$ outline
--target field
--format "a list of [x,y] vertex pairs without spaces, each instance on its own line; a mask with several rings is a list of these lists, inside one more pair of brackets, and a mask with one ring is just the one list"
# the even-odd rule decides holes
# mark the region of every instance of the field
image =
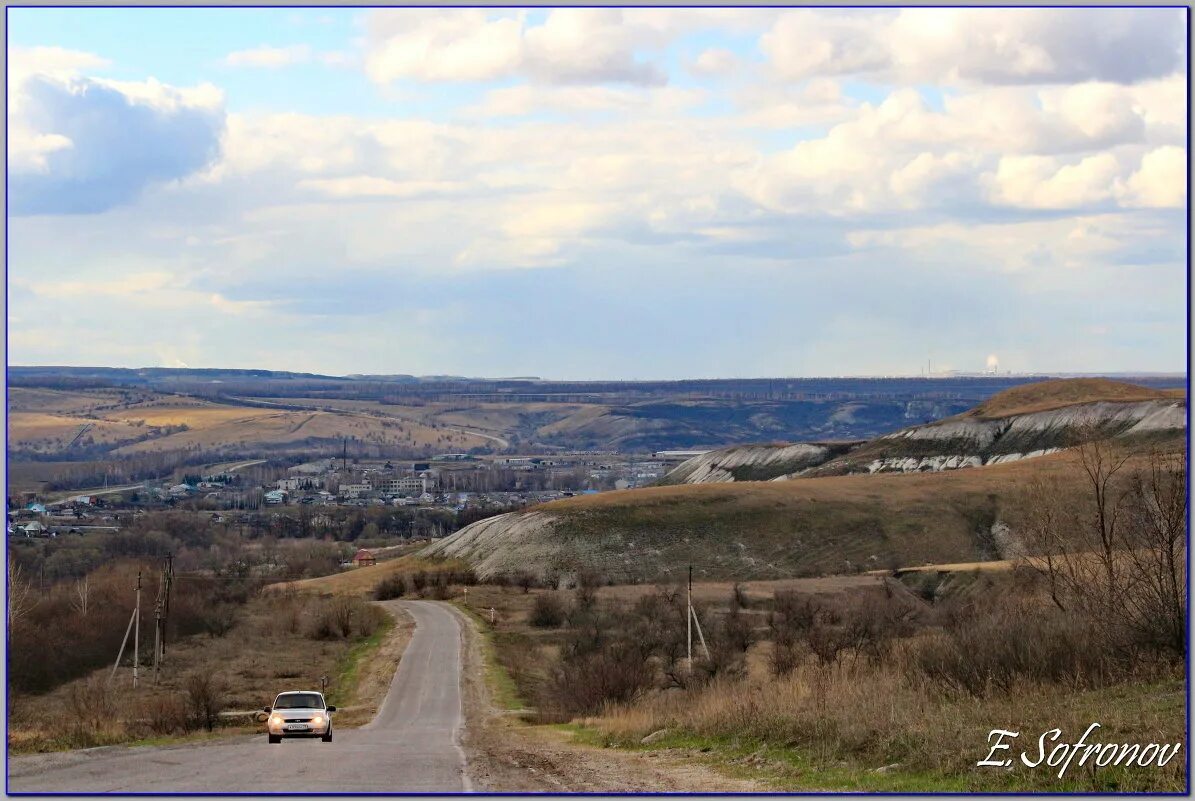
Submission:
[[[975,766],[988,752],[988,731],[1002,727],[1023,733],[1018,746],[1034,758],[1039,735],[1059,726],[1071,743],[1093,722],[1101,723],[1094,742],[1183,742],[1185,695],[1180,666],[1143,662],[1128,678],[1102,685],[1078,674],[1059,681],[1031,674],[973,696],[921,672],[919,647],[937,639],[953,611],[934,623],[935,610],[963,609],[968,599],[986,598],[990,604],[1024,592],[1011,572],[979,573],[970,566],[935,565],[926,569],[939,589],[932,606],[889,583],[896,595],[886,605],[914,604],[931,618],[874,656],[850,651],[824,665],[805,652],[785,675],[774,675],[771,617],[779,593],[795,593],[847,606],[884,591],[882,576],[850,576],[742,584],[739,612],[752,634],[740,668],[687,688],[655,684],[594,714],[560,712],[554,682],[564,653],[591,638],[592,612],[577,612],[583,602],[576,592],[479,586],[455,602],[469,608],[487,640],[494,672],[489,681],[506,705],[534,727],[564,730],[578,743],[628,750],[650,751],[712,767],[729,778],[753,779],[774,790],[899,791],[1173,791],[1184,787],[1182,753],[1162,768],[1074,769],[1061,780],[1049,769],[992,770]],[[724,649],[722,626],[733,603],[731,584],[700,582],[693,590],[711,648]],[[597,588],[596,607],[629,610],[661,588],[616,586]],[[566,616],[557,623],[535,622],[540,600],[548,595],[561,601]],[[615,646],[617,631],[608,634],[600,654]],[[683,650],[684,618],[676,618],[677,634]]]
[[[240,611],[230,629],[217,635],[193,635],[169,644],[159,684],[153,684],[148,627],[143,624],[141,688],[131,688],[131,660],[128,651],[117,680],[108,688],[110,665],[41,695],[11,694],[8,740],[10,753],[25,753],[186,736],[194,727],[186,725],[188,684],[193,676],[211,676],[222,713],[216,730],[239,733],[261,731],[256,712],[282,690],[320,688],[320,676],[329,676],[328,700],[346,711],[336,719],[340,726],[358,725],[370,719],[382,700],[414,624],[397,605],[388,604],[383,623],[369,635],[352,638],[312,639],[304,634],[302,623],[310,612],[294,594],[274,593],[250,600]],[[88,714],[99,714],[98,726],[83,725]]]
[[346,437],[362,443],[420,451],[430,449],[460,451],[495,445],[493,437],[385,413],[384,408],[298,411],[234,405],[185,396],[139,391],[86,390],[79,391],[15,388],[10,393],[8,426],[11,451],[40,458],[102,449],[119,458],[173,451],[227,452],[240,454],[303,448],[315,443],[332,444]]
[[462,571],[468,568],[463,562],[449,560],[427,560],[405,554],[397,558],[379,562],[375,565],[350,569],[339,573],[275,585],[270,588],[271,592],[317,593],[323,595],[354,596],[369,597],[375,586],[385,578],[398,575],[405,576],[420,572],[436,574]]

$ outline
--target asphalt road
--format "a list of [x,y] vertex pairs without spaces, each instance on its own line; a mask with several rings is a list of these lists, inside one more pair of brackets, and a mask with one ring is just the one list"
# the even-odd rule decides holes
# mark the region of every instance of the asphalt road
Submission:
[[443,605],[424,601],[403,601],[402,606],[414,617],[416,628],[380,710],[370,723],[358,729],[336,730],[331,744],[316,739],[284,740],[281,744],[269,745],[264,734],[234,738],[214,744],[149,747],[108,747],[56,754],[23,756],[9,759],[8,792],[285,792],[469,792],[473,790],[465,770],[465,755],[459,740],[463,722],[460,686],[461,665],[461,633],[457,617]]

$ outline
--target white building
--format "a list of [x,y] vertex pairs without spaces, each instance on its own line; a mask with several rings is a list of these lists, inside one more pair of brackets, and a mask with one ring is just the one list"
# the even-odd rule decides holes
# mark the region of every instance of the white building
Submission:
[[420,495],[428,491],[430,482],[426,475],[408,476],[398,478],[392,478],[380,483],[379,489],[387,495]]

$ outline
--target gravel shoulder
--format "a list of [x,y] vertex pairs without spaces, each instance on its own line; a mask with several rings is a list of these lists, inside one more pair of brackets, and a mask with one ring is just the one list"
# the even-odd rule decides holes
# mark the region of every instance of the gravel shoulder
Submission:
[[484,677],[484,659],[479,632],[474,621],[455,608],[451,609],[461,622],[463,663],[462,686],[466,724],[463,740],[473,786],[483,792],[768,792],[773,790],[755,782],[725,777],[705,766],[684,761],[671,754],[657,751],[631,752],[606,749],[572,742],[570,733],[552,727],[528,725],[494,704]]

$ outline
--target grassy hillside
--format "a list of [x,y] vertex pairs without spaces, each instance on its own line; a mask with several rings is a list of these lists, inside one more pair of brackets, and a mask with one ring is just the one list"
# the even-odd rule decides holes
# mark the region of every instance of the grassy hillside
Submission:
[[1185,391],[1181,389],[1156,389],[1135,384],[1099,378],[1081,378],[1044,381],[1015,387],[1001,392],[967,412],[963,416],[990,419],[1050,410],[1078,404],[1103,401],[1128,402],[1185,397]]
[[1034,477],[1056,476],[1064,492],[1080,490],[1074,454],[1061,453],[1033,460],[951,472],[839,476],[778,482],[746,482],[655,487],[560,500],[471,527],[433,546],[425,553],[466,559],[485,575],[532,570],[546,576],[594,569],[620,584],[678,579],[690,563],[701,580],[758,580],[1000,558],[1003,546],[991,529],[997,520],[1016,525],[1019,495]]

